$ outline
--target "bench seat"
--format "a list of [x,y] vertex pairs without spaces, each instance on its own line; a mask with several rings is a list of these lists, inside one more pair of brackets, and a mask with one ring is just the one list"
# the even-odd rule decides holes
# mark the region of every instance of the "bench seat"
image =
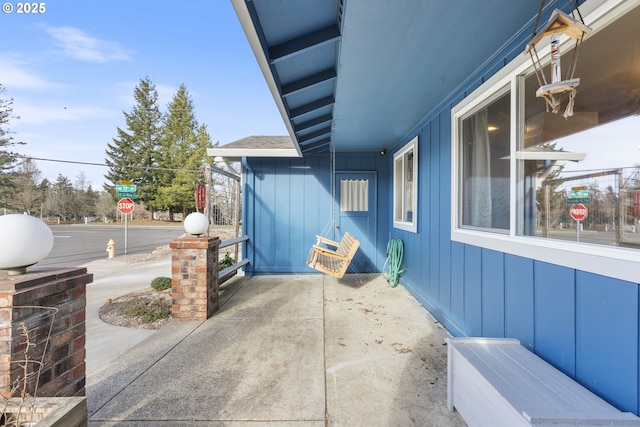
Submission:
[[621,411],[594,394],[525,348],[515,339],[469,338],[448,338],[448,379],[447,406],[450,411],[457,410],[469,426],[511,427],[518,426],[640,426],[640,418],[631,413]]

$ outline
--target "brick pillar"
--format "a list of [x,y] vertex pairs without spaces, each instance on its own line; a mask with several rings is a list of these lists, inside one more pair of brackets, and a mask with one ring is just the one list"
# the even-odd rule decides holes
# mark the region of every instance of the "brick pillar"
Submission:
[[178,238],[169,244],[172,251],[172,297],[173,301],[172,316],[173,320],[204,320],[212,316],[219,306],[219,291],[218,258],[220,241],[219,237],[191,237]]
[[[15,384],[24,378],[24,371],[20,366],[26,358],[32,362],[42,361],[39,377],[33,374],[39,367],[39,363],[27,363],[28,393],[33,394],[37,378],[38,382],[36,393],[38,397],[64,397],[85,395],[85,351],[86,334],[85,325],[86,285],[92,282],[93,275],[87,273],[87,268],[64,268],[54,269],[41,267],[30,269],[28,273],[21,275],[9,276],[0,271],[0,393],[7,395]],[[32,345],[28,349],[24,330],[28,330],[29,341]],[[54,311],[43,307],[54,307],[58,310],[53,317]],[[46,352],[43,359],[43,351],[46,347]]]

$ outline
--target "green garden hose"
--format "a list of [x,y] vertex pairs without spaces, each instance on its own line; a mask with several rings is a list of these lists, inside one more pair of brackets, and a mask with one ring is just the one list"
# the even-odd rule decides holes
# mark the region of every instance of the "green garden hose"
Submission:
[[401,268],[403,253],[403,242],[399,239],[392,239],[388,242],[387,249],[387,257],[383,269],[383,276],[392,288],[397,286],[400,278],[404,272]]

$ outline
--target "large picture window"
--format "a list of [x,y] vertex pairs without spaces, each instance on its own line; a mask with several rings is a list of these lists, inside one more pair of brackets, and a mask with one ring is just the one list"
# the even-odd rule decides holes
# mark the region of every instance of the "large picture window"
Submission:
[[[573,115],[563,116],[568,100],[567,93],[557,114],[549,111],[543,98],[535,96],[540,84],[531,63],[525,55],[509,64],[454,108],[452,114],[452,240],[636,282],[640,262],[640,96],[640,2],[603,2],[595,0],[584,4],[591,7],[584,20],[593,30],[581,45],[574,75],[580,79],[573,107]],[[560,44],[561,62],[569,64],[574,53],[572,39]],[[544,73],[550,74],[550,57],[549,48],[541,52]]]
[[[564,118],[561,112],[557,114],[546,111],[545,102],[534,95],[539,83],[534,75],[526,77],[524,85],[525,109],[524,139],[518,152],[524,179],[519,190],[523,193],[524,213],[520,234],[587,244],[640,247],[638,196],[640,192],[640,146],[638,138],[640,134],[640,33],[637,26],[640,21],[640,6],[583,42],[576,71],[581,80],[576,97],[573,116]],[[586,209],[586,217],[578,221],[570,215],[576,209]],[[568,63],[573,51],[569,50],[562,55],[562,60]],[[545,73],[550,73],[548,65]]]
[[417,210],[418,156],[417,152],[418,148],[418,138],[415,137],[394,155],[394,193],[393,197],[394,203],[394,227],[408,231],[417,232]]

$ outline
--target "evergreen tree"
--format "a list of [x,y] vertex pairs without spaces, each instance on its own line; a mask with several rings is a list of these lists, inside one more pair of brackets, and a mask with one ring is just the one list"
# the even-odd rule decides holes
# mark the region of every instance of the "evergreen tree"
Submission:
[[159,154],[159,167],[163,169],[159,174],[159,183],[158,196],[154,204],[155,209],[169,210],[170,218],[174,218],[172,213],[180,211],[184,214],[195,206],[194,194],[196,183],[202,179],[198,172],[206,160],[206,149],[211,147],[211,140],[205,125],[199,126],[195,117],[193,103],[185,86],[181,85],[168,106],[168,111],[165,116]]
[[153,207],[157,191],[157,163],[156,155],[159,142],[160,126],[162,117],[158,105],[158,94],[155,86],[148,77],[144,77],[136,87],[134,91],[134,98],[136,103],[130,113],[124,113],[127,130],[117,129],[118,136],[107,146],[105,162],[109,168],[109,172],[105,176],[113,185],[105,185],[105,189],[115,196],[115,185],[124,180],[132,180],[137,186],[137,199]]
[[15,166],[18,154],[9,150],[13,146],[23,144],[22,142],[16,142],[12,136],[12,132],[8,127],[10,119],[19,119],[13,113],[13,99],[4,99],[3,96],[7,91],[0,83],[0,202],[6,205],[6,200],[12,193],[13,185],[9,171]]

